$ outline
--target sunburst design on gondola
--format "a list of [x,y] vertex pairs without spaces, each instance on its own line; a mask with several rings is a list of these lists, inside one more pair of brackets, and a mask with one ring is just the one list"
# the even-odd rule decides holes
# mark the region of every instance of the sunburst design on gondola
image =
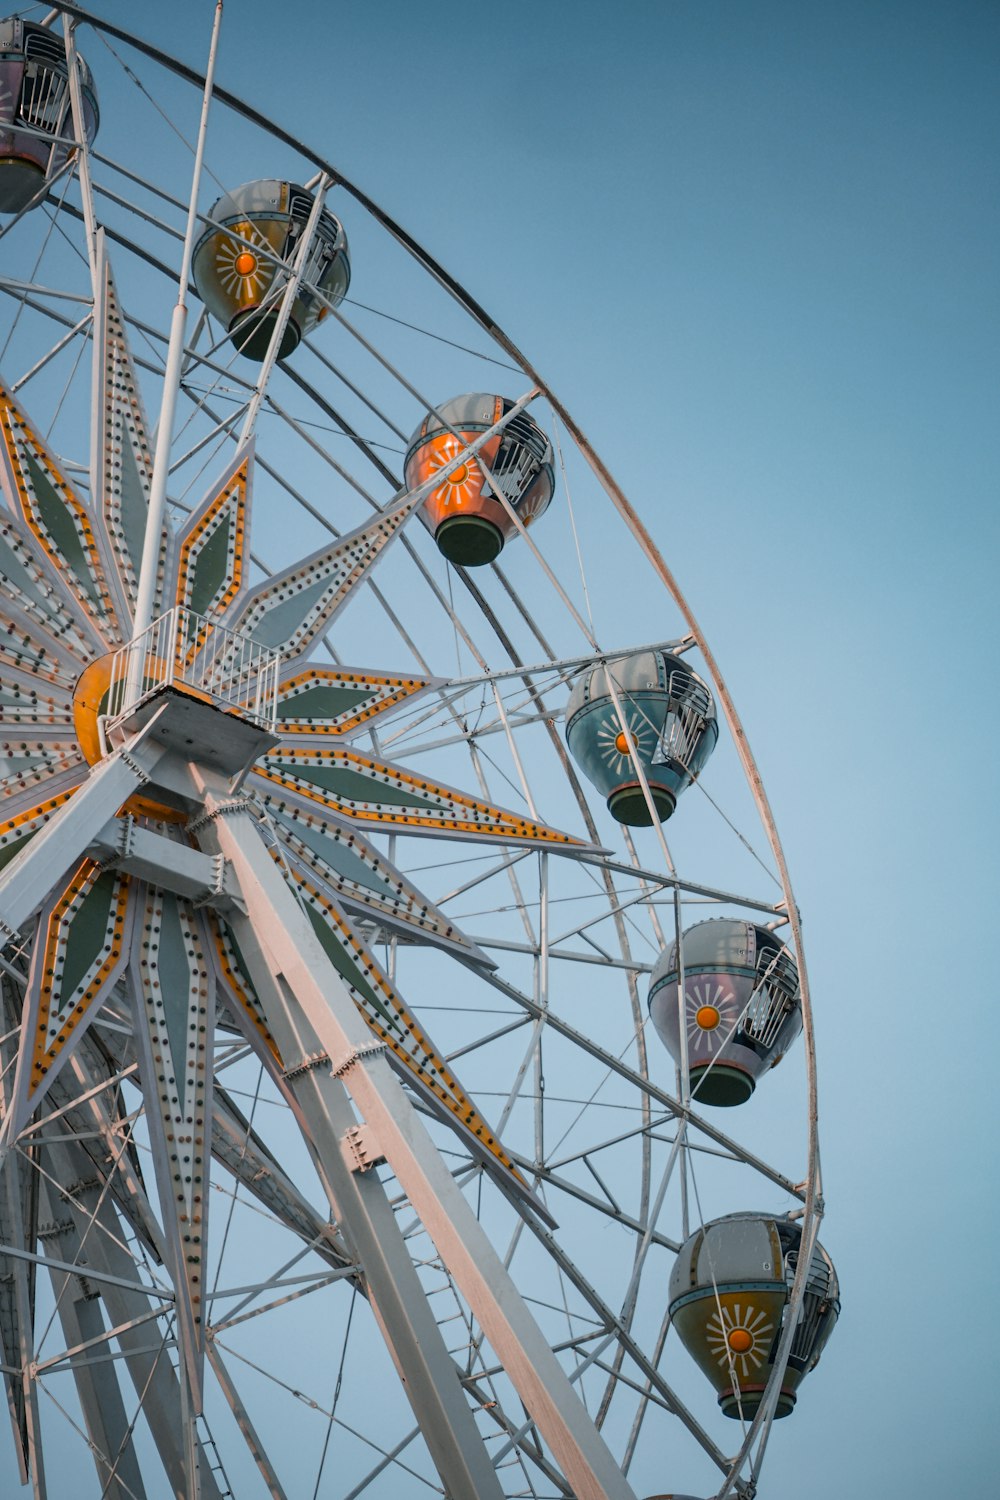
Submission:
[[702,1052],[709,1056],[720,1049],[730,1037],[737,1017],[737,1004],[734,992],[717,979],[702,977],[685,985],[685,1019],[687,1028],[689,1047],[695,1053]]
[[[351,739],[374,720],[440,685],[425,676],[315,664],[308,656],[420,503],[406,494],[362,526],[252,588],[246,582],[253,469],[253,448],[244,445],[177,533],[161,537],[160,606],[194,622],[178,640],[177,661],[211,693],[232,668],[216,641],[248,640],[278,655],[276,741],[251,769],[237,794],[267,829],[273,856],[365,1021],[404,1080],[509,1187],[525,1188],[518,1170],[361,935],[372,927],[439,948],[468,964],[492,967],[485,955],[365,837],[369,831],[404,832],[557,850],[580,846],[572,836],[355,748]],[[81,496],[10,391],[0,386],[0,586],[0,869],[78,792],[107,751],[101,728],[115,648],[130,637],[152,473],[146,425],[110,268],[104,260],[93,330],[99,353],[96,405],[102,416],[89,499]],[[12,1140],[74,1055],[87,1054],[90,1023],[106,1004],[127,1005],[133,1030],[116,1065],[137,1063],[146,1083],[146,1113],[161,1162],[180,1160],[179,1175],[156,1166],[162,1213],[185,1346],[196,1351],[196,1382],[204,1349],[201,1291],[209,1163],[226,1110],[213,1095],[211,1059],[216,1026],[239,1031],[269,1065],[281,1063],[233,929],[212,902],[161,890],[148,870],[144,878],[85,857],[19,935],[0,922],[0,936],[30,956],[16,1082],[0,1095],[7,1140]],[[123,849],[134,825],[186,846],[185,816],[135,796],[118,814]],[[286,1213],[301,1220],[303,1209],[284,1186]],[[0,1321],[18,1315],[3,1304]]]
[[[612,720],[603,722],[597,732],[598,751],[615,776],[623,776],[632,761],[626,735],[616,715]],[[648,762],[655,748],[657,737],[655,729],[639,708],[623,704],[623,710],[629,733],[641,759]]]
[[773,1321],[764,1310],[754,1307],[751,1303],[725,1302],[711,1315],[706,1328],[706,1338],[712,1355],[719,1366],[730,1365],[743,1380],[750,1378],[762,1367],[769,1353],[774,1327]]
[[[483,478],[482,471],[474,458],[469,458],[445,475],[440,486],[431,494],[429,502],[445,501],[452,505],[469,503],[478,497],[482,488]],[[431,438],[425,451],[424,463],[429,477],[441,470],[454,461],[461,451],[463,444],[453,433],[443,433]]]
[[[274,265],[268,257],[272,255],[271,247],[251,222],[247,221],[236,226],[235,231],[239,238],[221,237],[217,243],[215,257],[215,268],[219,281],[228,294],[238,296],[241,301],[257,302],[267,289],[274,275]],[[264,254],[258,254],[256,250],[262,250]]]

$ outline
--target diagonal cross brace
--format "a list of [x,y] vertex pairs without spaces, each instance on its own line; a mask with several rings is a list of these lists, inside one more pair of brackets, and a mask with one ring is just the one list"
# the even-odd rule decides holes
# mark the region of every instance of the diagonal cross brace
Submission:
[[127,800],[149,780],[158,763],[171,751],[151,737],[158,718],[154,716],[135,739],[97,764],[80,787],[50,818],[0,873],[0,945],[5,946],[77,864],[102,828]]
[[[634,1494],[534,1320],[510,1276],[434,1146],[382,1053],[369,1051],[370,1035],[343,983],[324,953],[307,919],[264,846],[248,807],[243,812],[205,787],[206,818],[199,834],[232,863],[249,916],[238,924],[259,947],[279,988],[285,991],[322,1050],[331,1058],[351,1058],[342,1078],[370,1132],[370,1141],[385,1157],[566,1476],[579,1500],[634,1500]],[[371,1180],[375,1173],[351,1175]]]

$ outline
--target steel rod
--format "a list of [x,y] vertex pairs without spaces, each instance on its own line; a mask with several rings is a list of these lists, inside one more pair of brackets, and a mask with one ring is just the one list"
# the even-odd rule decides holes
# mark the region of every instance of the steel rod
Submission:
[[187,218],[178,283],[178,300],[173,311],[157,434],[157,439],[134,617],[133,639],[137,639],[151,623],[159,568],[160,541],[163,524],[175,410],[185,349],[188,282],[198,220],[197,206],[224,0],[217,0],[215,9]]

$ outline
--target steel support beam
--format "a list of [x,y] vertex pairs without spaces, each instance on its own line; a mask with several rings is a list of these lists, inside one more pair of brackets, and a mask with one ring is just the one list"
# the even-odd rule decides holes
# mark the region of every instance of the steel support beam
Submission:
[[156,720],[151,718],[144,732],[127,747],[114,752],[95,766],[84,781],[0,873],[0,941],[10,940],[48,897],[52,890],[65,878],[106,823],[133,794],[148,782],[158,762],[168,754],[167,748],[149,737]]
[[[179,1383],[166,1346],[150,1349],[150,1319],[155,1310],[154,1301],[135,1285],[135,1265],[122,1240],[122,1229],[107,1193],[101,1191],[93,1177],[93,1164],[81,1147],[52,1142],[45,1149],[45,1167],[61,1186],[65,1213],[67,1206],[74,1222],[65,1228],[64,1244],[74,1252],[66,1260],[77,1263],[76,1276],[92,1276],[116,1333],[115,1341],[123,1352],[128,1373],[160,1457],[173,1496],[180,1500],[190,1500]],[[195,1436],[201,1500],[221,1500],[221,1494],[206,1453]],[[111,1370],[112,1364],[88,1366],[69,1360],[82,1397],[87,1369]],[[74,1268],[66,1265],[52,1275],[57,1294],[66,1270]],[[119,1465],[117,1474],[126,1481],[127,1470]],[[114,1458],[118,1446],[106,1450]],[[123,1497],[132,1493],[122,1487]]]
[[[47,1500],[36,1386],[31,1371],[34,1354],[34,1299],[27,1261],[0,1255],[0,1273],[12,1277],[17,1347],[3,1352],[6,1359],[19,1365],[20,1375],[23,1431],[15,1434],[15,1442],[21,1437],[25,1445],[23,1457],[35,1500]],[[21,1162],[16,1158],[7,1162],[0,1171],[0,1191],[5,1194],[5,1218],[9,1232],[18,1245],[26,1243],[27,1231],[22,1210]]]
[[245,1407],[223,1361],[218,1347],[213,1339],[209,1338],[206,1349],[206,1354],[221,1389],[265,1483],[272,1500],[287,1500],[286,1492],[282,1486]]
[[[474,1214],[425,1131],[402,1088],[317,939],[311,925],[267,851],[245,803],[231,801],[205,785],[207,817],[194,825],[201,843],[231,860],[249,915],[232,919],[239,943],[252,942],[256,953],[243,952],[254,971],[268,982],[268,995],[260,995],[267,1017],[292,1030],[302,1073],[284,1058],[286,1071],[335,1099],[329,1085],[343,1079],[378,1153],[384,1155],[569,1481],[578,1500],[635,1500],[632,1492]],[[329,1173],[342,1176],[342,1132],[330,1117],[337,1138],[319,1147],[321,1164]],[[351,1172],[354,1182],[375,1181],[375,1173]],[[368,1261],[362,1247],[360,1257],[367,1271]],[[421,1421],[426,1436],[434,1431]]]
[[[326,1062],[316,1065],[324,1047],[284,977],[282,961],[265,948],[259,935],[275,924],[272,912],[261,923],[259,903],[253,918],[233,913],[229,918],[285,1067],[279,1080],[302,1125],[342,1235],[363,1269],[369,1298],[438,1472],[452,1500],[501,1500],[502,1492],[442,1337],[377,1173],[358,1170],[344,1148],[358,1121],[345,1089]],[[299,918],[306,920],[262,844],[258,856],[275,874]],[[245,823],[251,842],[259,839],[250,817],[227,820],[226,835],[233,821]],[[355,1012],[356,1023],[370,1037]],[[344,996],[353,1011],[353,1002],[344,990]]]
[[191,901],[211,901],[213,906],[224,910],[236,890],[220,860],[215,859],[139,824],[130,815],[111,819],[96,835],[86,851],[101,863],[147,881]]
[[[89,1363],[84,1352],[69,1357],[102,1493],[109,1500],[145,1500],[146,1494],[132,1440],[122,1394],[112,1362]],[[52,1286],[67,1348],[73,1350],[105,1334],[97,1284],[87,1284],[84,1265],[78,1275],[52,1268]],[[41,1210],[40,1235],[58,1244],[58,1254],[64,1262],[76,1261],[83,1245],[74,1218],[67,1208],[61,1192],[48,1180],[41,1183]]]

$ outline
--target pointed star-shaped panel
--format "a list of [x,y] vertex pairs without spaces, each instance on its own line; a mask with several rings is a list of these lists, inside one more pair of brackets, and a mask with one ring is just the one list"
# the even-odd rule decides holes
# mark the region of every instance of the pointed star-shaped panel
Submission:
[[[421,502],[405,493],[365,524],[253,587],[248,582],[253,479],[253,445],[243,445],[176,534],[165,526],[159,547],[158,603],[185,611],[182,676],[209,694],[233,672],[236,635],[281,654],[276,729],[280,741],[254,765],[241,791],[267,828],[276,859],[365,1020],[407,1080],[495,1167],[520,1178],[514,1165],[363,940],[359,918],[430,944],[468,963],[490,965],[486,957],[366,836],[390,831],[559,850],[579,845],[570,835],[357,749],[351,737],[441,684],[426,677],[316,663],[309,656]],[[0,732],[0,868],[80,788],[102,751],[96,724],[106,700],[110,654],[131,635],[152,471],[146,421],[110,267],[105,262],[95,317],[100,422],[89,497],[81,495],[12,393],[0,385],[0,481],[8,508],[0,514]],[[93,1016],[116,986],[128,992],[145,1072],[158,1084],[147,1102],[166,1162],[185,1140],[184,1203],[161,1182],[163,1217],[185,1226],[174,1247],[176,1279],[189,1289],[188,1321],[197,1344],[200,1323],[198,1282],[207,1195],[204,1092],[211,1048],[202,1044],[216,1013],[270,1057],[278,1056],[234,936],[221,914],[86,859],[38,916],[15,1112],[25,1120]],[[165,810],[135,798],[122,812],[151,820],[178,842],[187,836]]]

